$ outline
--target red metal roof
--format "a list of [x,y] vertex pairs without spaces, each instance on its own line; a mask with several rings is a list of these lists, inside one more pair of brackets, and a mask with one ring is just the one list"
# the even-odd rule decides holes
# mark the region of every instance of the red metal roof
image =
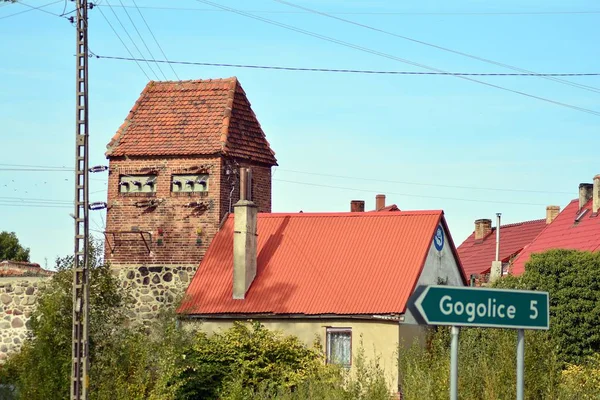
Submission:
[[129,114],[108,145],[107,157],[130,156],[209,155],[219,153],[251,160],[270,165],[276,165],[276,159],[246,96],[236,77],[226,79],[165,82],[150,81],[147,85]]
[[[233,220],[231,216],[214,238],[187,291],[186,296],[178,312],[189,314],[240,314],[260,313],[317,315],[322,314],[376,314],[403,313],[408,299],[420,275],[437,226],[441,222],[445,225],[442,211],[398,211],[370,213],[336,213],[258,214],[258,242],[257,275],[243,300],[233,300],[232,295],[233,255]],[[448,234],[448,244],[455,248]]]
[[[469,277],[472,274],[483,274],[490,271],[491,263],[495,260],[496,248],[496,228],[494,227],[489,234],[481,240],[475,240],[475,231],[457,248],[465,276]],[[542,219],[504,225],[501,225],[500,232],[500,248],[499,257],[502,262],[508,262],[510,258],[517,254],[527,245],[532,242],[535,238],[546,226],[546,219]]]
[[[529,259],[532,253],[540,253],[552,249],[572,249],[586,251],[596,251],[600,250],[600,212],[597,216],[592,214],[592,199],[579,211],[579,202],[577,199],[571,201],[567,207],[538,235],[532,243],[523,250],[513,264],[512,269],[512,274],[519,275],[524,272],[526,263]],[[585,214],[576,222],[576,217],[582,213],[585,209]]]

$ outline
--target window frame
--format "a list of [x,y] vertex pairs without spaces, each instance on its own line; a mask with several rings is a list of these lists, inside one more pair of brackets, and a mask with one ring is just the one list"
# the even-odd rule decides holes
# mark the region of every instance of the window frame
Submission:
[[[334,327],[328,326],[325,327],[326,357],[326,364],[338,365],[345,368],[351,368],[353,359],[352,352],[353,338],[352,331],[352,327]],[[336,363],[331,360],[331,352],[330,337],[330,333],[347,333],[350,339],[349,344],[349,363]]]

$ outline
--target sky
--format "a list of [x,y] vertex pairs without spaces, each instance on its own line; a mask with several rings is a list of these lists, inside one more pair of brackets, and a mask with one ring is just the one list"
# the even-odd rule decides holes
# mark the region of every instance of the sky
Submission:
[[[600,118],[600,76],[559,77],[570,84],[534,76],[472,76],[477,82],[453,76],[311,72],[172,64],[175,74],[167,64],[150,64],[94,57],[89,59],[90,165],[108,165],[104,155],[107,144],[149,80],[202,79],[238,76],[279,162],[273,174],[273,212],[322,212],[349,211],[351,199],[364,199],[368,210],[374,208],[376,194],[383,193],[402,210],[443,209],[457,247],[473,230],[474,220],[502,213],[503,223],[544,218],[546,205],[565,205],[576,197],[579,183],[590,182],[600,171],[596,150]],[[101,0],[89,13],[89,44],[94,55],[125,57],[137,56],[165,60],[152,34],[170,61],[405,72],[516,73],[502,64],[539,73],[600,73],[600,56],[596,38],[600,37],[600,6],[592,0],[419,1],[414,2],[351,0],[289,0],[293,4],[328,14],[318,14],[272,0],[215,0],[223,9],[199,0],[134,0],[152,32],[148,30],[132,0]],[[73,184],[75,112],[75,30],[63,13],[71,17],[74,1],[24,0],[24,4],[0,4],[0,231],[15,232],[24,246],[31,248],[31,261],[52,268],[56,257],[73,253]],[[106,173],[91,174],[90,201],[106,201]],[[102,238],[104,211],[90,211],[92,234]],[[378,30],[329,17],[346,19]],[[40,10],[30,8],[50,4]]]

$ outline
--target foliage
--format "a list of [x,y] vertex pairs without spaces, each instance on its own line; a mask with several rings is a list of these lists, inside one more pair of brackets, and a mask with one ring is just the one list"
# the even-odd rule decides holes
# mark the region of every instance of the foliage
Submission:
[[[515,360],[516,352],[516,332],[511,330],[468,328],[462,328],[460,332],[459,349],[459,392],[463,398],[474,399],[507,399],[516,397],[515,389],[516,385]],[[401,385],[405,399],[444,399],[448,397],[450,368],[449,328],[440,327],[429,332],[428,346],[423,346],[416,342],[400,351],[399,363],[401,374]],[[525,381],[525,398],[531,399],[556,398],[559,376],[559,369],[553,349],[547,338],[547,334],[542,332],[527,332],[526,339]]]
[[[29,321],[30,336],[23,346],[21,352],[9,359],[7,369],[12,371],[13,382],[23,398],[34,400],[38,399],[67,398],[69,394],[71,367],[72,311],[72,284],[73,274],[68,265],[69,258],[57,259],[57,266],[59,270],[41,291],[36,308]],[[125,300],[120,293],[118,283],[106,266],[98,266],[92,263],[90,271],[90,324],[89,328],[91,363],[93,363],[97,348],[102,348],[111,336],[113,328],[121,324],[124,316],[121,310]]]
[[558,352],[560,362],[577,363],[583,363],[589,355],[600,352],[600,252],[595,253],[572,250],[552,250],[541,254],[533,254],[530,260],[526,265],[525,273],[519,277],[511,277],[500,279],[496,286],[500,287],[547,291],[550,297],[550,312],[551,318],[549,339],[553,340]]
[[588,358],[584,364],[580,365],[568,364],[562,372],[561,393],[561,397],[565,399],[569,398],[584,399],[596,399],[600,398],[600,354],[596,353]]
[[270,331],[257,322],[250,325],[236,321],[231,329],[209,335],[203,332],[198,332],[193,346],[186,356],[189,364],[181,376],[185,383],[180,393],[181,399],[216,399],[223,386],[236,378],[241,380],[246,388],[257,389],[261,383],[267,382],[272,387],[291,387],[300,383],[309,375],[320,369],[322,365],[322,354],[315,348],[308,348],[295,336],[285,336],[279,332]]
[[391,392],[386,381],[384,372],[380,367],[377,359],[367,363],[363,349],[362,342],[357,355],[353,360],[353,372],[331,365],[322,365],[311,374],[307,375],[303,381],[296,385],[290,386],[273,386],[269,381],[263,381],[256,387],[250,387],[246,385],[241,377],[237,376],[231,381],[226,384],[219,399],[226,400],[243,400],[251,398],[261,400],[273,399],[292,400],[389,400]]
[[29,262],[29,257],[30,249],[22,247],[15,233],[13,232],[2,231],[0,234],[0,261],[4,260],[19,261]]

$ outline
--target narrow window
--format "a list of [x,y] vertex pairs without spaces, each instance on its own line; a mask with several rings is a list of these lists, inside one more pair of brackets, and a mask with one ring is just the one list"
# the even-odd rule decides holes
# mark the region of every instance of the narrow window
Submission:
[[121,175],[119,181],[119,192],[123,194],[136,193],[156,193],[156,175]]
[[352,335],[351,328],[327,328],[327,341],[326,345],[327,349],[327,364],[338,364],[346,367],[350,367],[352,359]]
[[209,174],[177,174],[172,176],[172,181],[171,188],[173,193],[189,193],[208,192],[208,186]]

